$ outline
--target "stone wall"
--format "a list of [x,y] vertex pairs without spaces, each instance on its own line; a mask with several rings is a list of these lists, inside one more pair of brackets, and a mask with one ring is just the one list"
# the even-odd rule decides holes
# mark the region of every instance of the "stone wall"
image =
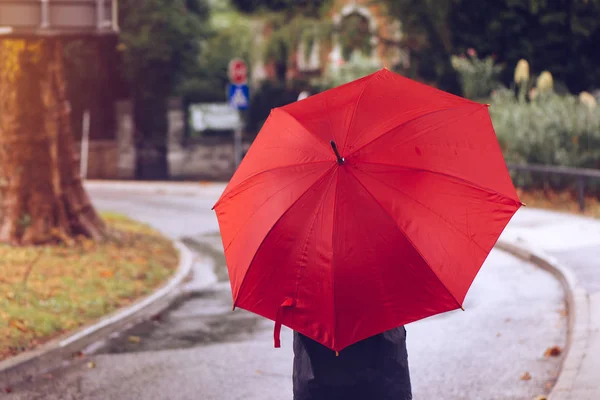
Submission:
[[[173,98],[169,102],[168,119],[169,123],[168,142],[168,157],[170,177],[175,180],[229,180],[234,173],[234,165],[233,142],[230,134],[222,137],[198,138],[187,141],[184,136],[185,128],[185,113],[181,101]],[[131,101],[122,101],[117,104],[117,121],[116,160],[105,160],[114,165],[112,177],[102,176],[106,179],[135,179],[135,153],[134,132],[135,128],[132,113],[133,109]],[[245,143],[244,148],[245,152],[249,147],[250,143]],[[88,178],[95,178],[92,174],[88,173]],[[105,170],[111,170],[107,166]]]

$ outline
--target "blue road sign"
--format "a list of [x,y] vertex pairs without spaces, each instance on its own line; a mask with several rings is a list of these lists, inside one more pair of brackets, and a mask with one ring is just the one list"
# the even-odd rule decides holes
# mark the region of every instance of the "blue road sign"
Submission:
[[238,110],[244,110],[248,109],[249,103],[249,90],[248,85],[229,85],[228,92],[228,103],[234,108]]

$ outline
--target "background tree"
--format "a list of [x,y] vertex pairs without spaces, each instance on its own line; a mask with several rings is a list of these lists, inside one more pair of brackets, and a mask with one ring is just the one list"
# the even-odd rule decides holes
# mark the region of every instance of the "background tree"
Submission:
[[267,20],[268,34],[264,54],[265,61],[274,64],[276,77],[280,83],[284,83],[287,79],[289,68],[294,66],[296,61],[294,57],[301,41],[305,41],[308,52],[315,40],[330,40],[333,25],[324,17],[332,4],[331,0],[231,0],[232,5],[242,12],[260,15]]
[[0,41],[0,131],[0,242],[16,244],[40,244],[55,241],[70,242],[75,235],[83,235],[96,239],[103,239],[105,235],[105,226],[94,210],[85,191],[75,166],[69,104],[67,98],[62,42],[58,40],[20,40],[6,39]]
[[129,84],[130,94],[134,102],[134,120],[136,128],[135,140],[137,157],[136,166],[136,178],[141,179],[150,179],[159,180],[168,178],[167,145],[167,134],[168,128],[167,113],[168,99],[174,92],[179,82],[190,72],[197,61],[200,40],[208,33],[206,24],[209,14],[209,7],[204,0],[123,0],[118,3],[120,7],[121,43],[120,47],[123,51],[124,73]]
[[505,83],[510,82],[512,71],[519,59],[524,58],[528,60],[535,71],[548,70],[560,81],[566,84],[571,91],[576,92],[600,86],[600,71],[597,67],[600,63],[600,54],[595,47],[600,41],[600,0],[507,0],[488,2],[483,2],[476,0],[455,0],[450,15],[450,20],[454,44],[457,52],[462,52],[469,48],[475,48],[479,54],[486,56],[494,54],[499,62],[505,63],[508,67],[503,78]]
[[454,53],[453,34],[450,23],[450,12],[454,4],[454,0],[384,0],[383,4],[387,7],[387,14],[392,18],[402,21],[402,28],[406,38],[402,44],[412,50],[411,56],[415,75],[427,81],[436,82],[439,88],[459,95],[461,91],[457,74],[452,66],[450,57]]

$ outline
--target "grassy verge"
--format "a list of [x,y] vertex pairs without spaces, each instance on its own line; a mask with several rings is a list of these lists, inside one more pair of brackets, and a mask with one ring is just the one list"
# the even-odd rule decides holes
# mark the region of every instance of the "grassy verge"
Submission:
[[30,349],[60,334],[91,322],[151,292],[175,272],[178,262],[177,252],[169,240],[147,226],[115,214],[103,214],[104,218],[111,230],[111,239],[103,243],[97,243],[84,239],[78,240],[76,246],[13,247],[0,245],[0,360]]
[[[575,195],[571,191],[560,192],[537,190],[539,191],[528,191],[518,190],[519,197],[528,207],[545,209],[581,214],[578,201]],[[600,203],[596,197],[585,197],[585,210],[583,215],[590,217],[600,218]]]

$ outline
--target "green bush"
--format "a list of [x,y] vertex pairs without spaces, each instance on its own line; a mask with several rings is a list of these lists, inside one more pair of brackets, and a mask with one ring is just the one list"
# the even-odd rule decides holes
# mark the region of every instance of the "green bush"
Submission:
[[499,76],[503,69],[503,66],[496,64],[493,57],[489,56],[483,59],[479,59],[474,49],[468,49],[468,55],[452,56],[451,61],[453,68],[458,72],[463,95],[468,98],[473,99],[479,99],[488,98],[493,90],[497,89],[500,85],[499,80]]
[[[552,92],[537,95],[534,100],[527,102],[517,100],[513,91],[502,88],[493,94],[490,112],[496,132],[507,162],[552,165],[585,168],[600,168],[600,107],[591,109],[580,102],[575,95],[560,96]],[[534,182],[530,176],[522,174],[515,176],[518,186],[539,186],[539,182]],[[550,183],[555,187],[563,188],[568,185],[568,179],[553,179]]]
[[324,88],[332,88],[358,79],[375,72],[383,66],[378,62],[373,60],[359,51],[354,51],[351,56],[349,61],[344,63],[336,69],[329,65],[322,79],[318,83],[318,85]]

